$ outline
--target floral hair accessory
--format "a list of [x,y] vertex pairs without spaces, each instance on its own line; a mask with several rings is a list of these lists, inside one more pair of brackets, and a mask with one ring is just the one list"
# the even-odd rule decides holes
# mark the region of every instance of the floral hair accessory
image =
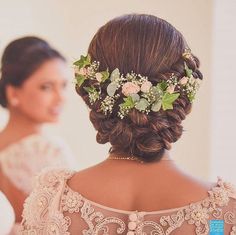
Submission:
[[187,47],[182,55],[183,58],[187,59],[194,60],[193,57],[193,56],[190,49],[188,48]]
[[[90,55],[84,56],[82,55],[78,61],[74,62],[76,85],[80,87],[83,85],[86,80],[92,80],[94,85],[87,86],[83,86],[83,89],[88,93],[90,104],[93,105],[96,101],[101,100],[100,111],[106,115],[112,114],[115,103],[118,104],[119,108],[117,115],[122,119],[133,109],[134,109],[147,114],[150,112],[157,112],[160,110],[166,110],[173,109],[173,103],[180,96],[181,92],[185,92],[191,103],[194,99],[196,93],[199,88],[200,79],[193,78],[192,70],[184,62],[185,70],[185,76],[180,79],[178,79],[173,72],[168,80],[163,80],[155,84],[148,80],[148,77],[132,72],[125,75],[121,74],[118,68],[115,69],[110,73],[108,69],[104,71],[100,71],[99,68],[100,63],[97,61],[91,61]],[[101,87],[107,84],[106,91],[107,95],[103,99],[101,95]],[[189,52],[185,51],[182,57],[190,57]]]

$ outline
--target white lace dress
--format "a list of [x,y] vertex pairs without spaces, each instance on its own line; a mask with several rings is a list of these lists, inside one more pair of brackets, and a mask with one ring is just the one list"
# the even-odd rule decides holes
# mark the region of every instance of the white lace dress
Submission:
[[[3,175],[7,177],[14,186],[27,195],[29,195],[32,190],[33,186],[33,180],[34,176],[40,172],[43,168],[55,166],[62,167],[66,166],[72,169],[76,169],[77,164],[75,159],[68,147],[62,140],[56,137],[50,137],[46,135],[40,134],[35,134],[26,137],[17,142],[12,144],[8,146],[0,152],[0,168]],[[14,228],[17,230],[17,223]],[[16,234],[13,231],[12,234]]]
[[11,206],[11,205],[3,193],[0,190],[0,233],[1,235],[5,235],[9,234],[13,226],[15,219],[15,217],[13,209]]
[[[166,235],[170,234],[187,235],[195,234],[199,235],[216,234],[223,234],[236,235],[236,192],[232,185],[219,179],[216,186],[209,191],[209,196],[203,200],[178,208],[151,212],[133,211],[126,211],[110,208],[89,200],[79,193],[72,190],[67,184],[67,180],[73,176],[74,172],[66,170],[60,169],[43,172],[38,178],[35,188],[31,194],[27,199],[24,206],[22,226],[21,231],[23,235],[29,234],[46,235],[75,235],[79,234],[88,235],[111,235],[115,234],[140,235]],[[215,229],[221,229],[223,233],[210,233]]]

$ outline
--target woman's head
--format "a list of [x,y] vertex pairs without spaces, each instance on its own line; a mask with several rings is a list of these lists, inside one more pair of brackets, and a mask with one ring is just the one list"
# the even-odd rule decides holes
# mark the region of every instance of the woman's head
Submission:
[[63,92],[66,84],[67,76],[67,71],[65,62],[65,58],[45,41],[36,37],[25,37],[12,41],[5,49],[2,56],[1,65],[0,94],[0,104],[12,111],[20,112],[21,114],[26,115],[31,119],[39,123],[46,122],[53,122],[57,120],[63,104],[64,96]]
[[[151,15],[138,15],[135,14],[118,17],[110,21],[99,29],[92,40],[89,47],[88,52],[93,61],[100,61],[100,71],[108,69],[110,72],[118,68],[121,74],[125,74],[133,72],[147,77],[150,82],[155,85],[161,81],[168,81],[173,74],[178,81],[186,75],[186,67],[192,70],[192,74],[195,79],[202,79],[202,73],[198,70],[199,64],[198,59],[194,56],[183,56],[183,54],[188,47],[181,33],[166,21]],[[179,139],[183,130],[181,123],[185,116],[191,111],[191,103],[186,94],[180,92],[180,95],[173,104],[173,109],[165,110],[161,109],[157,112],[143,113],[133,108],[123,120],[116,116],[120,104],[114,105],[112,114],[108,116],[100,112],[101,103],[101,99],[97,101],[92,105],[89,101],[89,96],[84,88],[92,84],[96,87],[93,81],[87,79],[81,87],[77,87],[77,91],[82,97],[91,109],[90,118],[97,132],[97,142],[104,143],[110,142],[112,146],[111,151],[115,153],[133,155],[140,158],[144,161],[151,161],[161,159],[165,149],[170,149],[172,143]],[[104,82],[101,86],[101,97],[104,97],[108,83]],[[123,98],[122,90],[120,88],[120,97]]]

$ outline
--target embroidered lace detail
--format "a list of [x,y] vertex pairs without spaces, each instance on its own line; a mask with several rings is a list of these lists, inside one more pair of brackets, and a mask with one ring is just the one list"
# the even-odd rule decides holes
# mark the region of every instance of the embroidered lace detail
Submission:
[[79,212],[80,210],[80,206],[81,208],[83,204],[82,200],[82,196],[79,193],[70,191],[67,188],[64,195],[62,195],[62,208],[64,212],[69,211],[67,212],[72,213]]
[[80,223],[80,233],[84,235],[104,235],[113,234],[142,235],[146,234],[167,235],[171,234],[179,229],[183,229],[189,226],[193,226],[196,235],[206,235],[210,232],[208,223],[210,219],[223,219],[226,225],[230,226],[228,231],[231,229],[230,235],[236,235],[235,216],[234,206],[235,200],[235,191],[232,185],[224,182],[219,178],[218,184],[209,191],[209,196],[203,200],[178,209],[164,211],[159,213],[147,212],[131,212],[123,213],[118,210],[113,210],[88,200],[78,193],[72,190],[65,182],[73,176],[74,172],[64,170],[60,170],[46,171],[38,177],[38,182],[35,189],[25,202],[23,215],[22,230],[22,234],[61,234],[70,235],[70,228],[74,224]]
[[184,221],[184,212],[183,210],[179,210],[177,213],[169,216],[162,216],[160,220],[161,225],[164,226],[169,226],[169,228],[167,229],[165,234],[167,235],[169,234],[177,228],[181,226]]
[[25,200],[23,213],[22,216],[23,218],[27,218],[27,223],[31,225],[32,227],[36,227],[41,228],[38,230],[43,230],[47,221],[48,217],[48,212],[52,203],[53,197],[58,191],[59,188],[61,184],[60,183],[70,178],[73,174],[73,172],[69,171],[62,170],[52,171],[47,171],[47,169],[44,169],[42,175],[38,176],[38,180],[36,186],[37,189],[42,189],[40,190],[34,190],[29,197]]
[[233,225],[232,230],[230,234],[231,235],[236,235],[236,226],[234,226]]
[[187,220],[188,224],[195,224],[196,228],[196,234],[208,234],[209,228],[208,228],[209,210],[208,208],[202,206],[202,204],[191,204],[185,211],[185,220]]
[[69,167],[73,170],[76,166],[75,159],[68,147],[61,139],[56,138],[38,134],[34,134],[26,137],[16,143],[10,145],[0,152],[0,162],[1,168],[4,174],[17,188],[23,192],[28,195],[32,191],[33,185],[33,176],[38,173],[44,168],[49,166],[60,167]]
[[233,212],[234,211],[230,211],[226,212],[224,216],[224,221],[225,219],[226,223],[231,224],[236,224],[236,203],[235,205],[235,209],[234,207],[235,211]]
[[[88,201],[84,201],[82,206],[80,210],[81,214],[81,216],[87,224],[88,225],[88,229],[84,229],[83,232],[84,235],[95,235],[99,234],[99,232],[103,231],[103,234],[109,234],[109,227],[106,225],[112,224],[116,224],[119,226],[116,231],[118,233],[116,234],[121,234],[124,232],[125,228],[126,227],[124,222],[120,219],[115,217],[106,217],[100,212],[96,212],[89,202]],[[78,201],[77,204],[78,206]]]
[[50,222],[46,224],[45,233],[43,234],[47,234],[54,235],[56,234],[61,235],[69,235],[68,229],[71,223],[71,221],[69,217],[64,217],[62,213],[56,212],[55,214],[50,216]]
[[165,234],[164,230],[161,225],[153,221],[144,221],[144,222],[140,224],[137,228],[137,234],[146,234],[141,231],[143,231],[145,227],[150,229],[150,234],[166,235]]

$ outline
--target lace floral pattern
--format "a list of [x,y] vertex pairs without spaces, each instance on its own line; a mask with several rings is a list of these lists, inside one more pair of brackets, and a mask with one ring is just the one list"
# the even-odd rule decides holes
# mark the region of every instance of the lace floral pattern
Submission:
[[[236,199],[236,195],[235,190],[232,185],[226,183],[219,179],[218,184],[209,191],[209,195],[206,199],[172,211],[169,215],[157,214],[155,220],[150,218],[150,214],[154,218],[156,216],[151,212],[139,212],[137,211],[124,214],[107,209],[108,214],[106,215],[99,210],[99,206],[97,207],[90,201],[77,192],[73,191],[66,183],[69,178],[74,174],[74,172],[63,170],[47,171],[38,178],[38,183],[35,189],[25,203],[24,208],[22,226],[22,234],[59,234],[67,235],[71,234],[69,231],[71,224],[79,222],[76,220],[73,221],[71,216],[75,214],[79,215],[83,222],[83,227],[80,232],[84,235],[102,235],[116,234],[139,235],[149,234],[162,235],[166,235],[170,234],[177,229],[183,226],[195,226],[195,234],[200,235],[206,235],[210,232],[208,223],[211,218],[216,219],[224,219],[225,224],[231,225],[231,231],[230,235],[236,235],[235,216],[235,211],[231,208],[226,208],[229,203]],[[114,212],[112,216],[109,215]]]
[[231,231],[230,235],[236,235],[236,226],[233,226],[232,229],[232,233]]
[[81,208],[83,204],[82,200],[82,196],[79,193],[75,192],[74,193],[70,191],[67,190],[63,196],[62,194],[62,208],[64,212],[68,211],[70,213],[75,213],[80,211],[80,206]]
[[209,214],[209,210],[205,207],[202,206],[202,204],[191,204],[185,211],[185,219],[188,223],[189,224],[195,224],[196,228],[196,234],[202,234],[202,231],[204,231],[203,235],[204,234],[208,234],[209,230],[208,225]]
[[0,152],[0,165],[2,170],[4,174],[16,187],[22,191],[27,195],[32,191],[33,185],[33,176],[38,173],[44,168],[49,166],[58,167],[70,167],[72,170],[77,165],[74,159],[75,159],[68,147],[61,139],[38,134],[34,134],[26,137],[16,143],[10,145]]

